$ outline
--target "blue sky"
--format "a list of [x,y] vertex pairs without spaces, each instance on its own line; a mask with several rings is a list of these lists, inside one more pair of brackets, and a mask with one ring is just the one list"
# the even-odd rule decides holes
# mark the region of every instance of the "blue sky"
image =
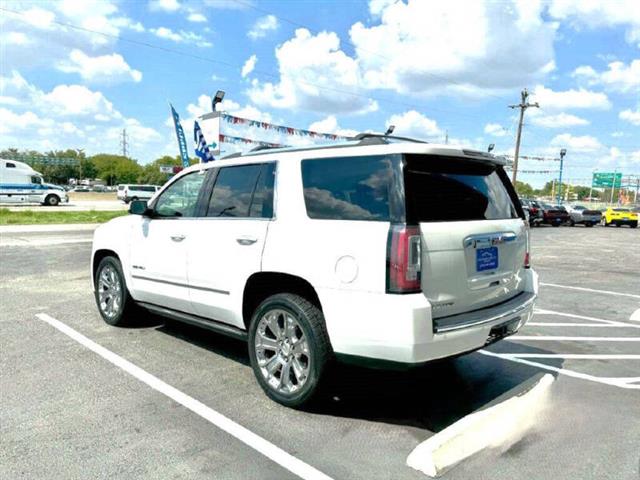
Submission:
[[[542,108],[527,110],[521,153],[528,156],[556,157],[560,148],[567,148],[566,179],[586,184],[593,170],[640,174],[640,2],[629,0],[587,2],[576,0],[470,2],[311,0],[264,1],[248,0],[30,1],[0,0],[0,146],[38,149],[83,148],[89,153],[118,152],[121,128],[129,132],[132,156],[143,163],[163,154],[177,155],[177,144],[169,117],[168,100],[177,108],[190,139],[194,118],[209,110],[209,96],[219,88],[228,92],[222,108],[235,115],[331,133],[346,134],[365,130],[382,131],[394,123],[396,132],[437,142],[459,143],[481,149],[494,142],[498,153],[512,153],[518,114],[507,106],[519,102],[520,92],[525,86]],[[223,124],[223,133],[281,143],[295,143],[301,140]],[[526,160],[520,165],[523,171],[557,171],[557,162]],[[555,175],[548,173],[523,173],[520,178],[538,186]]]

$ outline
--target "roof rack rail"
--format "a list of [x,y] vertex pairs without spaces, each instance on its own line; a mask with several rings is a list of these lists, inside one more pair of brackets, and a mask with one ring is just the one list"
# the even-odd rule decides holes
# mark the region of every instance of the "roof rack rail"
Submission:
[[384,140],[388,139],[406,141],[410,142],[427,144],[429,142],[408,137],[398,136],[383,134],[363,132],[355,135],[352,139],[361,143],[374,143],[376,144],[389,143]]

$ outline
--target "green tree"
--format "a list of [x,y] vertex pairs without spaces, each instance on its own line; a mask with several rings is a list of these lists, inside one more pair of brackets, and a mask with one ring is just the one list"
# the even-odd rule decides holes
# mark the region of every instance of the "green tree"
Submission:
[[533,196],[534,192],[534,190],[530,184],[516,180],[515,188],[517,193],[521,197],[527,198]]
[[97,178],[104,180],[109,185],[113,185],[121,183],[134,183],[138,182],[138,178],[142,172],[142,167],[134,160],[120,155],[104,154],[96,154],[90,158],[96,169]]

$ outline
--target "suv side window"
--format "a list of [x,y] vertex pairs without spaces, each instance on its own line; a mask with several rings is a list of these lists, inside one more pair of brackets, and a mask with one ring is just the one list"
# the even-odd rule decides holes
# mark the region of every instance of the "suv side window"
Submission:
[[205,171],[193,172],[186,175],[177,180],[165,189],[165,190],[158,198],[155,204],[155,213],[161,217],[194,217],[198,198],[204,179],[206,178]]
[[217,175],[210,200],[207,217],[265,218],[271,218],[273,213],[273,203],[274,163],[262,164],[244,165],[224,167],[220,168]]
[[366,156],[364,157],[354,157],[302,160],[302,176],[305,202],[308,216],[313,219],[362,220],[389,221],[390,217],[389,196],[393,185],[392,156]]

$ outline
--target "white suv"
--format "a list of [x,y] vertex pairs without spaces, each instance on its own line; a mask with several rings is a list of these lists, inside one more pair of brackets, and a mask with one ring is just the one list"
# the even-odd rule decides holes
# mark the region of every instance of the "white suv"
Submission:
[[128,204],[132,201],[139,200],[150,200],[160,188],[159,186],[149,185],[119,184],[117,190],[117,198]]
[[517,331],[531,316],[538,288],[537,276],[529,264],[529,232],[518,198],[503,168],[502,160],[487,153],[363,133],[351,142],[323,147],[261,150],[190,167],[169,181],[147,206],[143,201],[132,202],[129,216],[117,218],[98,228],[94,237],[91,268],[97,306],[106,323],[123,326],[150,312],[248,341],[250,361],[259,384],[272,399],[289,406],[299,406],[313,398],[331,359],[342,356],[357,360],[416,364],[473,351]]

